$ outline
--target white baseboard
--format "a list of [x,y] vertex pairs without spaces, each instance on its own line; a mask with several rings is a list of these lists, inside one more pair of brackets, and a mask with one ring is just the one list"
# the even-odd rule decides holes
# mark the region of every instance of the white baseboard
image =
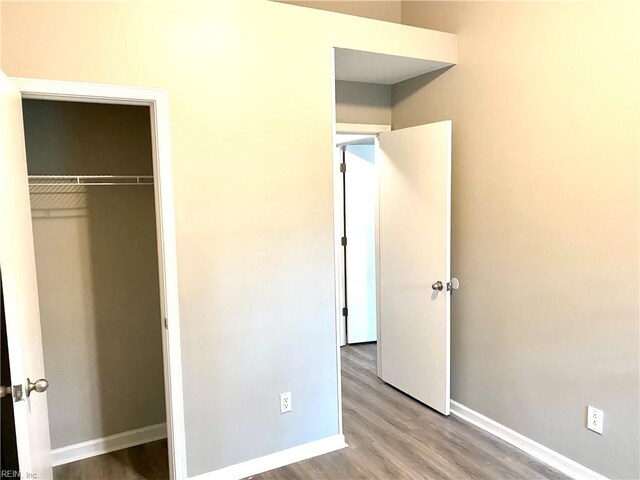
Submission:
[[79,443],[51,450],[53,467],[114,451],[162,439],[167,437],[167,430],[166,423],[162,423],[105,437]]
[[237,480],[271,470],[317,456],[348,447],[342,434],[341,434],[308,443],[254,459],[193,477],[189,480]]
[[451,413],[456,416],[497,437],[527,453],[542,462],[575,479],[603,480],[607,480],[606,477],[548,448],[473,410],[457,402],[451,400]]

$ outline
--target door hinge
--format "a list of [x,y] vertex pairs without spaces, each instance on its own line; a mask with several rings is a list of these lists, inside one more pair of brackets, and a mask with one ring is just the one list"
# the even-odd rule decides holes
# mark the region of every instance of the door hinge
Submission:
[[340,166],[340,172],[342,173],[346,173],[346,163],[341,163]]
[[348,308],[346,307],[345,306],[342,310],[342,315],[346,317],[348,316]]
[[168,321],[167,317],[164,317],[163,322],[165,330],[166,329],[168,329]]
[[343,246],[347,246],[347,238],[348,237],[344,236],[342,237],[341,238],[341,245]]
[[20,383],[20,385],[15,385],[12,387],[3,387],[6,389],[10,389],[11,391],[12,392],[6,391],[7,394],[11,393],[13,398],[14,403],[15,402],[19,402],[23,400],[24,400],[24,394],[23,387]]
[[5,398],[3,397],[8,396],[12,395],[13,390],[11,386],[0,386],[0,398]]

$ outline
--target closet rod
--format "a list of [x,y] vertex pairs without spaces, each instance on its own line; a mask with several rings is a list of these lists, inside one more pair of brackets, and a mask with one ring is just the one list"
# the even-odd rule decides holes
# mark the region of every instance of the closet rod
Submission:
[[29,185],[36,186],[57,186],[64,185],[68,186],[83,185],[103,186],[120,185],[153,185],[153,176],[149,175],[28,175]]

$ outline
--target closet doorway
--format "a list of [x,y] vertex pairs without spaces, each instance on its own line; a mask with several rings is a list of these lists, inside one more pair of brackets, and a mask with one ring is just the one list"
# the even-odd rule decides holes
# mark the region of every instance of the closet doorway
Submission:
[[[25,149],[14,148],[2,157],[3,187],[7,187],[2,199],[2,228],[20,224],[14,237],[23,242],[2,242],[3,276],[9,293],[18,302],[7,306],[7,336],[14,393],[18,461],[20,469],[45,478],[58,478],[185,478],[185,466],[175,239],[166,93],[160,90],[12,78],[22,100],[10,106],[20,114],[11,117],[11,126],[22,116]],[[12,96],[10,85],[3,85],[3,95]],[[32,237],[22,226],[30,226]],[[29,273],[35,263],[35,276]]]
[[[111,448],[88,449],[86,442],[111,443],[113,448],[128,446],[127,465],[119,465],[108,456],[101,459],[107,470],[135,469],[144,464],[143,478],[168,478],[160,303],[150,121],[149,108],[144,106],[23,99],[23,114],[46,380],[54,386],[47,395],[54,478],[82,477],[93,469],[84,468],[88,462],[75,463],[89,455],[98,456]],[[133,448],[135,443],[147,443],[147,448]],[[123,441],[113,441],[115,434]]]

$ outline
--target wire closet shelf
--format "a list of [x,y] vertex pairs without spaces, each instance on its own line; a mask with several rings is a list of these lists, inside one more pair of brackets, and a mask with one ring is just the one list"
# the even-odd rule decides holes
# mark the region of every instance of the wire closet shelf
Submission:
[[153,185],[153,175],[28,175],[29,186],[104,186],[127,185]]

